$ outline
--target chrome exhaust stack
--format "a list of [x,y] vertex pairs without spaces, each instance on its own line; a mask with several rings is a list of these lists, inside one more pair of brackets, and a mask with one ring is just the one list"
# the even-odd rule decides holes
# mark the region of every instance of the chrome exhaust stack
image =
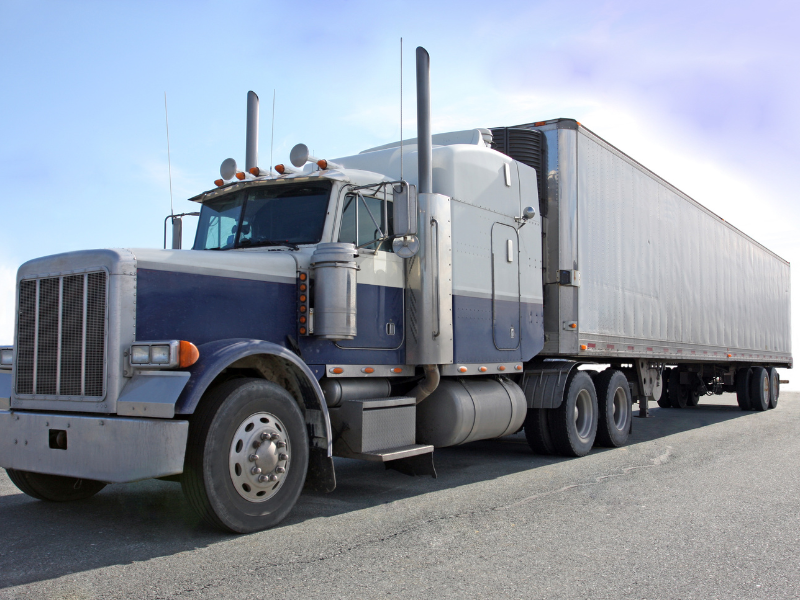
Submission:
[[258,166],[258,140],[259,118],[259,98],[253,91],[249,91],[247,97],[246,153],[245,162],[245,172],[250,174],[250,169]]
[[439,365],[453,363],[452,280],[450,198],[433,192],[430,72],[430,56],[424,48],[418,47],[416,52],[417,113],[418,188],[418,232],[420,246],[418,256],[408,259],[406,315],[406,359],[408,363],[423,366],[425,376],[411,393],[418,404],[435,391],[440,381]]
[[428,52],[423,47],[417,47],[416,52],[417,115],[418,172],[418,193],[432,193],[432,150],[430,86],[430,58]]

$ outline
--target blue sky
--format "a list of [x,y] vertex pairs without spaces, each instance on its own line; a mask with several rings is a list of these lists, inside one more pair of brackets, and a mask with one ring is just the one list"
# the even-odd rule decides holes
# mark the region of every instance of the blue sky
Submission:
[[271,97],[277,89],[274,153],[276,163],[286,161],[291,146],[303,141],[318,155],[335,157],[391,141],[399,136],[399,37],[405,37],[405,133],[415,136],[413,50],[421,44],[432,54],[433,132],[520,123],[562,116],[575,118],[794,264],[800,257],[797,192],[800,187],[800,124],[795,113],[800,85],[794,73],[800,60],[798,3],[775,1],[584,1],[336,2],[49,2],[0,0],[0,170],[3,234],[0,238],[0,343],[11,343],[13,323],[13,276],[20,263],[37,256],[90,247],[158,247],[170,201],[164,123],[164,91],[169,101],[173,187],[176,211],[195,208],[185,199],[212,186],[221,161],[230,155],[243,163],[246,91],[253,88],[262,98],[261,164],[269,163]]

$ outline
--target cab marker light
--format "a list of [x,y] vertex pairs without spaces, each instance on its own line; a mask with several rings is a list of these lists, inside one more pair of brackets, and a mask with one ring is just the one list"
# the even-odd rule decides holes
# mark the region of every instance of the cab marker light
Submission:
[[516,365],[515,368],[517,371],[521,371],[523,369],[522,365]]
[[500,365],[496,368],[500,371],[505,371],[506,369],[507,368],[503,365]]
[[365,367],[361,369],[363,373],[369,374],[374,373],[374,368],[370,367]]
[[218,179],[214,181],[214,184],[218,187],[222,187],[226,184],[225,183],[223,179]]
[[400,367],[396,367],[390,370],[392,371],[392,372],[397,374],[402,373],[403,369]]
[[461,366],[456,370],[461,373],[466,373],[468,369],[467,368],[466,366]]
[[325,159],[321,159],[315,162],[319,168],[323,170],[334,169],[341,169],[344,168],[340,165],[332,162]]
[[330,373],[335,374],[342,374],[344,371],[344,369],[340,367],[330,368]]
[[487,372],[487,367],[485,366],[480,366],[479,369],[480,372]]

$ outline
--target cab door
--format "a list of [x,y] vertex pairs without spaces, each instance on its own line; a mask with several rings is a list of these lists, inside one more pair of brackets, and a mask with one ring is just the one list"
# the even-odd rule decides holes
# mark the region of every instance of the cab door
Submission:
[[499,350],[517,350],[520,346],[520,293],[519,270],[519,240],[517,230],[513,227],[500,223],[494,223],[492,227],[492,312],[494,345]]
[[391,232],[392,203],[390,194],[387,198],[352,194],[344,197],[338,241],[350,242],[361,248],[357,260],[359,267],[357,274],[356,320],[357,334],[354,340],[337,341],[337,346],[344,349],[397,349],[403,344],[404,288],[404,261],[392,252],[391,241],[377,241]]

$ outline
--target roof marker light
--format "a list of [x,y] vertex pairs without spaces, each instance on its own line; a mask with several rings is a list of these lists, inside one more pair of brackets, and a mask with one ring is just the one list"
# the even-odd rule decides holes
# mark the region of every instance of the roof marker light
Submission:
[[225,185],[225,181],[222,179],[218,179],[214,181],[214,183],[217,187],[221,187]]

